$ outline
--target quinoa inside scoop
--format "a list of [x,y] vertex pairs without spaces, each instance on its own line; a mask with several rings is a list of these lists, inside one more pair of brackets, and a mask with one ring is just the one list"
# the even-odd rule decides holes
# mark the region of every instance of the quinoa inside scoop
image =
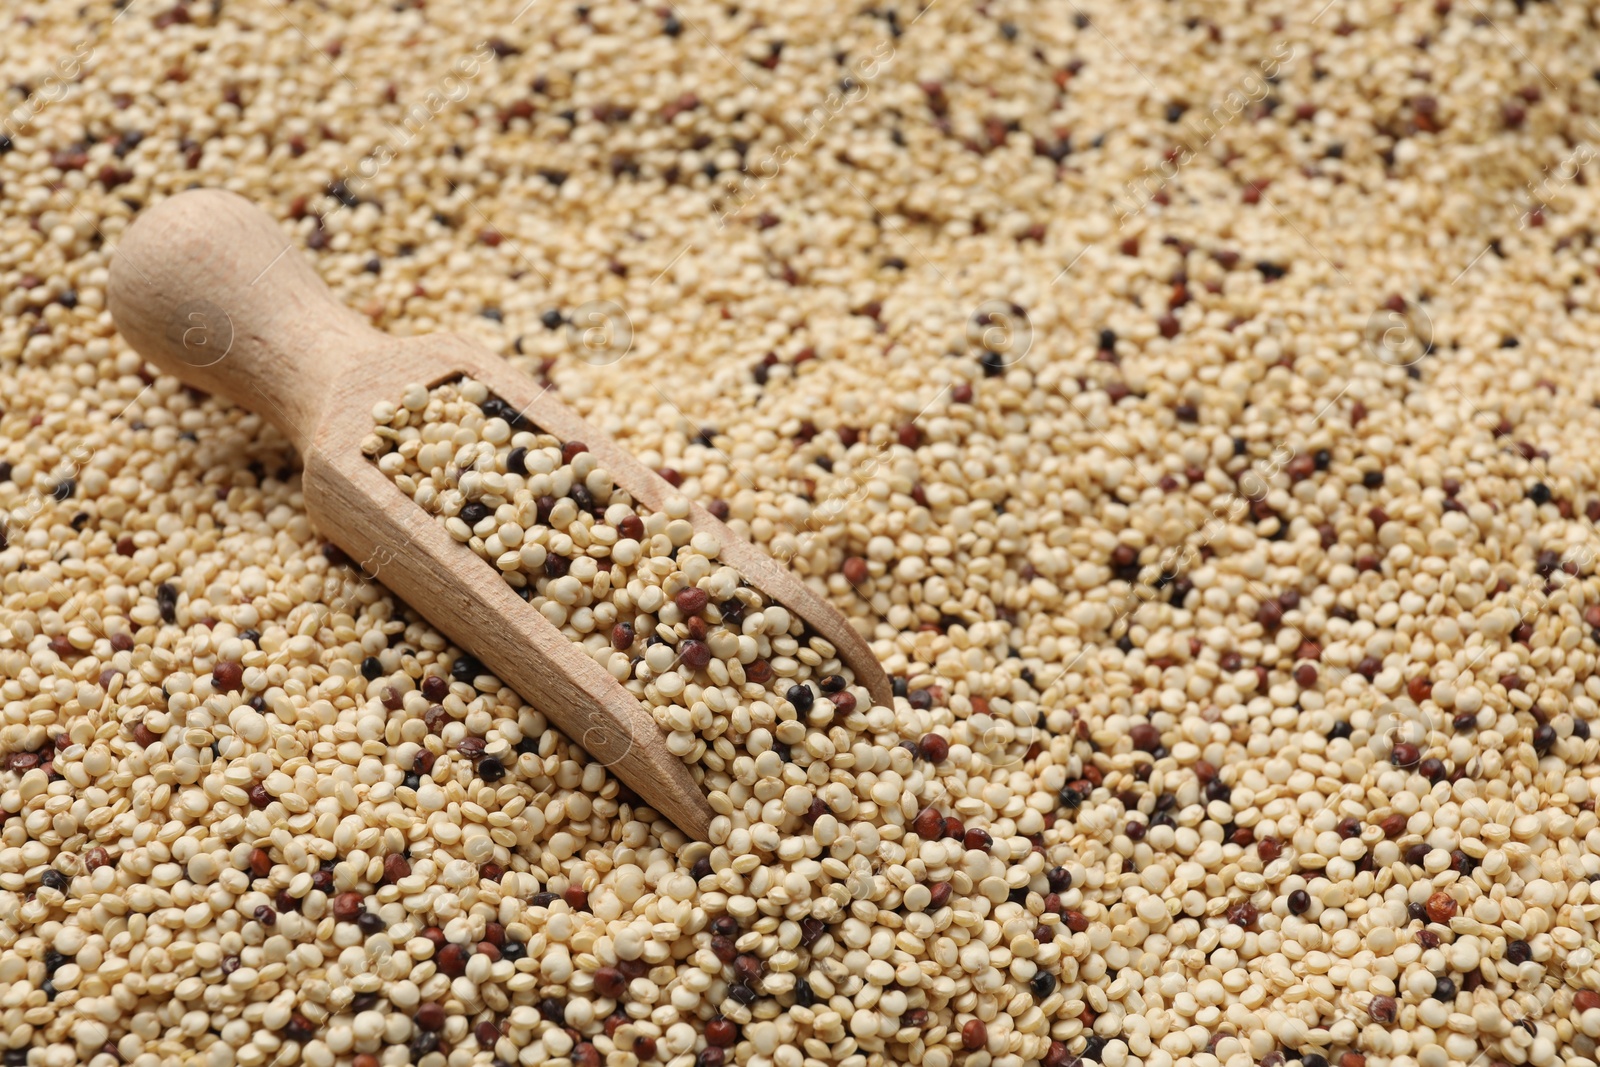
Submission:
[[[427,389],[410,386],[402,403],[380,403],[373,413],[375,431],[362,450],[406,493],[497,571],[522,597],[624,684],[668,732],[667,745],[708,789],[715,811],[729,815],[747,790],[749,761],[761,777],[790,762],[804,772],[869,732],[868,721],[892,713],[863,705],[866,696],[827,640],[813,634],[798,616],[745,585],[735,569],[719,562],[717,537],[692,531],[686,498],[675,496],[657,513],[634,503],[582,444],[541,433],[483,385],[469,378]],[[803,786],[785,791],[783,832],[795,832],[803,816],[815,821],[825,803]]]

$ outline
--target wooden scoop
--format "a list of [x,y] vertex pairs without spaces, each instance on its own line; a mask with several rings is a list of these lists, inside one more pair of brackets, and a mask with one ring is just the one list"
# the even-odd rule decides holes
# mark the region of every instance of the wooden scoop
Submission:
[[[110,271],[109,300],[115,325],[142,357],[188,384],[261,413],[287,436],[304,458],[304,496],[309,516],[326,537],[521,695],[685,833],[705,841],[713,813],[685,764],[667,750],[663,732],[640,701],[508,585],[493,567],[452,536],[361,453],[360,442],[373,431],[371,411],[378,400],[397,403],[410,382],[432,387],[465,374],[483,383],[543,431],[562,440],[582,440],[623,489],[647,509],[661,511],[674,488],[503,360],[455,335],[394,338],[371,328],[360,316],[338,303],[274,221],[242,198],[219,190],[193,190],[163,201],[140,214],[121,240]],[[784,568],[695,503],[689,521],[721,540],[721,558],[765,596],[788,607],[833,645],[877,704],[893,705],[889,681],[860,634]]]

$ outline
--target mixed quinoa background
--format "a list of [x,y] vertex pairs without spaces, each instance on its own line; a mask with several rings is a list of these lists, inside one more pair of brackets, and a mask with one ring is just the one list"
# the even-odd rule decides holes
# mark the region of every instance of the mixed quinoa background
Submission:
[[[1600,679],[1600,448],[1597,32],[1589,5],[1448,0],[1425,4],[1225,2],[531,3],[44,2],[7,12],[0,113],[0,1036],[7,1065],[671,1064],[1183,1067],[1594,1064],[1600,1031],[1600,818]],[[141,207],[196,184],[234,189],[272,211],[344,302],[395,334],[459,330],[504,355],[813,585],[859,626],[896,683],[892,709],[819,675],[771,695],[737,753],[708,736],[757,704],[687,711],[683,739],[722,760],[717,840],[692,844],[316,534],[302,510],[297,457],[263,421],[152,373],[111,329],[103,288],[118,236]]]

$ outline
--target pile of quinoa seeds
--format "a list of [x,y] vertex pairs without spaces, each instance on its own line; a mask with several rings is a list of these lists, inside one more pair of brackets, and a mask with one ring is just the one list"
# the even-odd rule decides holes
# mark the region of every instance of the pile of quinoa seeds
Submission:
[[[398,1],[379,5],[227,0],[49,0],[13,8],[0,43],[0,835],[0,1042],[5,1066],[559,1065],[1306,1067],[1595,1064],[1600,1036],[1599,879],[1600,429],[1600,87],[1591,12],[1577,3],[1234,0],[892,0],[871,4]],[[298,457],[263,420],[153,374],[111,329],[103,286],[118,237],[141,207],[195,184],[232,188],[264,205],[345,302],[388,331],[466,333],[530,374],[678,487],[659,514],[636,508],[572,443],[549,439],[471,382],[407,392],[375,415],[373,460],[650,706],[719,809],[712,843],[689,842],[509,690],[321,539],[304,514]],[[774,554],[857,625],[895,682],[894,707],[876,707],[817,640],[676,525],[692,500]]]
[[[879,732],[893,724],[893,714],[855,715],[866,689],[853,688],[832,644],[808,633],[802,619],[745,585],[735,568],[716,563],[721,544],[713,533],[694,533],[686,497],[675,496],[660,513],[637,507],[581,441],[563,441],[541,432],[482,383],[466,379],[429,390],[419,384],[408,388],[401,404],[381,402],[373,413],[375,432],[362,448],[401,488],[494,567],[532,605],[643,700],[666,732],[668,749],[688,762],[694,779],[709,789],[711,806],[740,830],[760,832],[768,849],[776,849],[779,835],[832,812],[815,788],[829,785],[839,754],[864,743],[862,758],[888,766],[895,737],[861,737],[874,719]],[[856,807],[847,788],[829,791],[846,816]],[[772,806],[741,817],[753,790]],[[825,823],[821,845],[834,844]],[[717,838],[738,847],[722,828]]]

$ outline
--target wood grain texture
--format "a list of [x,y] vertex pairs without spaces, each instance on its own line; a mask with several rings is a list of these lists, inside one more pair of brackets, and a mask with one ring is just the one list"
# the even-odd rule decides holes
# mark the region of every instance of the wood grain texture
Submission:
[[[123,237],[112,263],[108,299],[116,326],[140,354],[164,371],[261,414],[284,432],[303,456],[306,509],[319,530],[360,565],[507,684],[687,835],[705,841],[713,813],[685,764],[666,749],[664,734],[647,709],[599,664],[515,593],[496,571],[405,495],[359,451],[377,400],[397,402],[407,383],[437,384],[463,374],[479,379],[548,434],[583,441],[623,488],[648,509],[659,510],[675,489],[535,383],[486,351],[452,334],[400,339],[381,333],[336,301],[274,221],[235,194],[194,189],[144,211]],[[832,644],[878,704],[893,706],[890,683],[866,643],[844,618],[788,571],[696,504],[690,522],[723,542],[722,558],[767,597],[789,608]]]

